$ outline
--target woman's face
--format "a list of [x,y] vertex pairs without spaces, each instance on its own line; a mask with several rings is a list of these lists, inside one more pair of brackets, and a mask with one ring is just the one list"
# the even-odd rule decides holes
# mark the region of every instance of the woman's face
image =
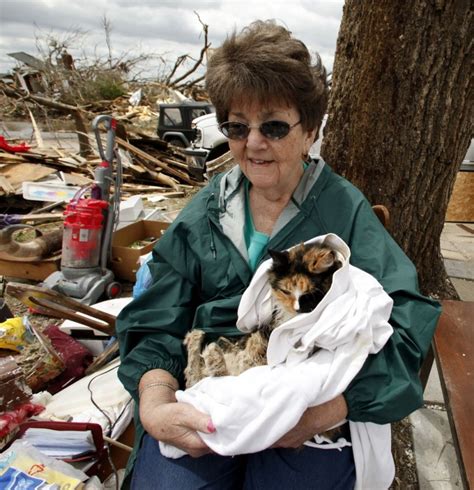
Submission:
[[[258,103],[238,104],[234,102],[229,113],[229,121],[246,123],[252,127],[247,138],[242,140],[235,140],[229,139],[229,147],[234,157],[239,164],[242,171],[252,184],[255,189],[262,190],[276,191],[282,193],[288,192],[292,193],[299,181],[303,172],[302,157],[308,153],[315,136],[315,131],[305,131],[299,123],[300,118],[299,113],[295,107],[279,103],[273,103],[263,107]],[[276,120],[284,121],[293,126],[288,135],[278,140],[273,140],[265,137],[258,128],[263,122]]]

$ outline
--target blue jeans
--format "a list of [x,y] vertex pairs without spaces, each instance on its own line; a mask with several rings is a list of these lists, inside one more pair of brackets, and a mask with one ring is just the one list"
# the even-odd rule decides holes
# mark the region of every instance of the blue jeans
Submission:
[[196,490],[200,489],[215,490],[303,490],[311,489],[326,490],[343,490],[355,488],[355,469],[351,446],[344,448],[340,451],[336,449],[324,450],[305,446],[299,449],[269,449],[258,453],[233,457],[226,457],[210,454],[195,459],[187,456],[177,459],[169,459],[161,455],[158,442],[146,433],[138,454],[133,473],[131,488],[135,490]]

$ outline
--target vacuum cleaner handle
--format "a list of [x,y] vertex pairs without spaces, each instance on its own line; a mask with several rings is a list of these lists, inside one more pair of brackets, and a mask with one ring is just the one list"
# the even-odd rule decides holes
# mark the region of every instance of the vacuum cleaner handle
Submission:
[[[115,132],[116,130],[116,120],[112,116],[106,115],[99,115],[93,120],[92,125],[93,130],[96,138],[100,157],[104,161],[112,165],[114,157]],[[107,143],[104,151],[100,134],[100,127],[102,123],[107,131]]]

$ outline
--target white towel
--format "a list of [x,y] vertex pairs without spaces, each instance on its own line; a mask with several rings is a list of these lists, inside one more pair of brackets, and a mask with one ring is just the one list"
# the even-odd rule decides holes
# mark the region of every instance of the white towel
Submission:
[[[202,412],[209,414],[216,428],[213,434],[200,434],[204,442],[217,454],[232,455],[258,452],[271,446],[297,424],[306,409],[331,400],[342,393],[359,371],[368,355],[379,351],[393,332],[388,322],[393,302],[380,285],[372,276],[349,264],[350,250],[337,235],[329,234],[312,239],[308,242],[328,245],[336,249],[344,265],[334,273],[331,289],[312,312],[300,315],[282,324],[271,333],[267,351],[268,365],[252,368],[236,377],[205,378],[188,390],[176,392],[178,401],[190,403]],[[373,424],[356,424],[350,423],[356,466],[357,486],[364,489],[389,487],[394,475],[393,462],[390,451],[390,426],[376,426],[376,430],[372,430]],[[239,305],[237,327],[244,332],[249,332],[270,320],[273,307],[267,273],[272,263],[270,258],[258,268]],[[159,443],[163,454],[170,457],[178,457],[185,454],[168,445]],[[367,457],[377,457],[368,466]],[[315,346],[322,348],[312,355]],[[348,444],[344,439],[341,445]]]

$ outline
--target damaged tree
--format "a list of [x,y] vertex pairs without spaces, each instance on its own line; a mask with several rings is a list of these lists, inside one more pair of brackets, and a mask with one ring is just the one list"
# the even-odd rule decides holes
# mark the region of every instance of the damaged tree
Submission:
[[79,152],[82,157],[87,157],[93,154],[93,151],[87,136],[88,131],[83,111],[79,107],[66,104],[41,96],[32,94],[24,94],[12,88],[7,87],[5,84],[1,84],[1,90],[9,97],[21,100],[33,102],[46,107],[52,108],[64,113],[71,114],[75,122],[79,143]]
[[360,188],[372,203],[384,204],[389,208],[391,217],[391,233],[417,266],[422,292],[447,297],[456,295],[447,277],[440,251],[440,239],[449,199],[460,164],[472,137],[474,101],[471,70],[474,33],[473,12],[469,2],[456,0],[436,1],[417,0],[403,5],[388,0],[364,2],[347,0],[340,29],[333,74],[332,92],[322,154],[338,173],[342,174]]
[[205,74],[199,77],[190,81],[184,82],[189,76],[197,71],[202,65],[206,54],[211,45],[208,41],[208,24],[203,23],[198,13],[194,12],[198,19],[202,27],[204,35],[203,47],[201,49],[199,57],[195,62],[192,67],[183,74],[173,80],[173,77],[178,69],[189,57],[189,55],[185,55],[179,56],[164,83],[171,88],[173,88],[180,90],[184,88],[190,88],[204,80]]

